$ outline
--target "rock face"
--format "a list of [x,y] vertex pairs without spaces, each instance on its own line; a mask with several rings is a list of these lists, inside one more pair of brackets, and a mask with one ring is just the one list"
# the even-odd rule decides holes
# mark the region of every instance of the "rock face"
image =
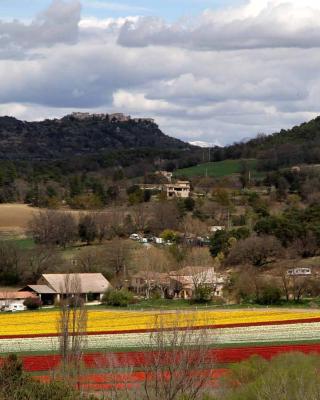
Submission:
[[120,150],[150,148],[162,150],[167,149],[191,149],[190,145],[166,135],[159,129],[154,120],[147,118],[132,118],[121,113],[107,114],[73,113],[60,119],[48,120],[37,122],[24,122],[11,117],[0,117],[0,159],[21,160],[57,160],[78,156],[100,154],[112,150]]

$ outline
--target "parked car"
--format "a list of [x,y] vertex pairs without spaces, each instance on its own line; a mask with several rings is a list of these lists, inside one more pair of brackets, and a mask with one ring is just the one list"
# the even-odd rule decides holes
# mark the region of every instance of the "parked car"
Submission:
[[27,309],[23,304],[17,303],[13,303],[6,306],[1,310],[7,312],[12,312],[23,311]]
[[132,234],[131,234],[129,238],[132,240],[136,240],[137,241],[141,240],[142,237],[138,234],[134,233]]

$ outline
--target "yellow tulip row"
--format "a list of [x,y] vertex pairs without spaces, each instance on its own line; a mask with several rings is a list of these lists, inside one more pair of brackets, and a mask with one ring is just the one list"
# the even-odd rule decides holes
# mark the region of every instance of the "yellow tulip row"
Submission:
[[[234,310],[214,311],[210,310],[174,312],[148,312],[126,311],[90,310],[88,313],[88,332],[132,331],[162,327],[171,327],[221,325],[274,322],[292,320],[306,320],[316,318],[320,318],[320,313],[313,311],[259,310]],[[30,312],[10,314],[0,314],[0,336],[13,335],[17,336],[22,335],[38,335],[52,334],[56,333],[59,319],[59,311],[35,312]]]

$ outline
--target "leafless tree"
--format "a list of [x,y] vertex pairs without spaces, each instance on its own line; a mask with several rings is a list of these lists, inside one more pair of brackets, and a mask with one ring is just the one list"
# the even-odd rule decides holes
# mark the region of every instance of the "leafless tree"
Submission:
[[[97,369],[106,368],[106,373],[111,384],[111,390],[106,397],[111,400],[174,400],[183,399],[194,400],[203,399],[205,395],[212,393],[212,371],[215,365],[212,349],[215,339],[210,332],[210,338],[206,329],[197,329],[198,324],[206,322],[193,315],[192,321],[188,319],[187,314],[177,313],[172,320],[167,314],[161,314],[155,317],[154,323],[150,327],[152,331],[143,344],[149,349],[144,354],[143,384],[132,381],[131,374],[133,370],[133,366],[129,359],[126,364],[125,359],[119,360],[107,352],[97,360]],[[116,372],[121,365],[122,379],[119,389],[119,376]]]
[[300,301],[303,296],[307,294],[310,295],[318,296],[319,292],[319,287],[318,280],[313,278],[312,276],[308,276],[294,275],[288,274],[288,270],[285,266],[280,269],[280,276],[282,285],[282,289],[288,302],[291,299],[297,302]]
[[83,300],[80,295],[81,293],[81,283],[79,277],[76,275],[67,275],[60,290],[63,295],[60,306],[60,313],[58,321],[59,343],[61,358],[61,367],[64,378],[68,379],[74,384],[76,383],[79,387],[79,379],[81,375],[83,353],[86,347],[87,313]]
[[169,272],[173,265],[172,260],[167,251],[154,247],[147,248],[143,247],[136,250],[133,255],[134,264],[133,266],[138,272],[142,278],[144,278],[145,283],[143,287],[146,298],[150,298],[152,291],[159,290],[163,299],[165,296],[165,292],[169,285]]
[[262,267],[275,261],[281,255],[283,250],[280,243],[275,237],[269,236],[259,237],[253,236],[235,243],[231,250],[227,260],[228,263],[233,265],[249,263],[256,267]]
[[99,243],[102,243],[107,237],[111,235],[111,229],[110,216],[105,212],[97,212],[99,213],[94,213],[94,217],[97,231],[97,236]]
[[209,339],[206,329],[195,329],[196,322],[186,320],[186,315],[181,315],[177,314],[171,325],[166,321],[166,317],[160,315],[156,317],[154,330],[150,335],[150,346],[152,349],[149,354],[148,367],[144,382],[143,393],[143,398],[150,400],[158,399],[169,400],[179,399],[185,397],[191,400],[195,400],[201,398],[208,389],[208,384],[211,379],[211,374],[213,366],[213,360],[208,357],[208,348]]
[[111,241],[107,243],[104,250],[104,254],[106,262],[108,268],[112,273],[115,282],[115,286],[122,286],[124,281],[128,279],[128,271],[130,258],[132,250],[132,245],[131,241],[127,241],[116,238]]
[[45,245],[57,245],[64,248],[71,243],[77,238],[77,225],[74,217],[72,213],[52,210],[44,210],[33,214],[33,216],[29,224],[29,230],[36,242]]
[[186,215],[183,219],[180,224],[180,229],[184,234],[185,237],[189,234],[193,234],[199,236],[206,235],[208,232],[208,228],[207,224],[201,221],[200,220],[189,215]]
[[40,276],[44,273],[49,271],[52,272],[56,271],[61,266],[63,262],[60,256],[56,250],[52,247],[38,245],[33,249],[24,252],[24,281],[35,282],[40,278]]
[[180,221],[179,218],[179,212],[175,201],[162,200],[154,204],[152,222],[151,221],[153,231],[161,232],[165,229],[174,229],[172,230],[178,229]]
[[148,227],[151,219],[149,211],[147,209],[146,204],[142,203],[135,206],[134,206],[130,213],[132,220],[133,225],[135,230],[140,232],[144,232]]
[[310,277],[306,276],[300,276],[292,275],[291,278],[291,283],[293,298],[294,301],[299,302],[303,296],[307,293],[312,290],[312,281]]
[[313,257],[319,254],[319,248],[317,238],[315,233],[310,231],[307,231],[305,235],[300,235],[300,237],[294,241],[292,248],[293,250],[298,256],[306,258],[307,257]]

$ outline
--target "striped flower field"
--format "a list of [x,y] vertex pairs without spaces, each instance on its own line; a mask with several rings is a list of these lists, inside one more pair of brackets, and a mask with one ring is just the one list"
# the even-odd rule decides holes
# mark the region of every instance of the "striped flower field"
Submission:
[[[158,329],[155,322],[161,317],[161,328],[169,336],[172,328],[183,330],[191,326],[195,337],[205,331],[208,348],[208,359],[221,366],[212,375],[216,377],[224,374],[225,365],[243,360],[255,354],[266,358],[270,358],[280,353],[292,351],[300,351],[306,353],[320,353],[320,313],[316,311],[291,311],[278,309],[268,310],[259,310],[216,311],[170,312],[161,313],[151,312],[109,311],[88,311],[87,351],[83,360],[88,372],[83,382],[91,388],[107,388],[111,381],[106,374],[101,374],[101,369],[108,369],[112,359],[112,366],[119,369],[128,368],[135,369],[129,380],[133,386],[141,378],[145,367],[151,362],[153,349],[150,343],[150,333]],[[57,330],[59,313],[55,311],[41,312],[0,314],[0,354],[4,355],[13,352],[21,354],[25,370],[37,374],[41,380],[49,379],[50,372],[58,368],[60,360],[58,353],[58,335]],[[117,384],[121,385],[121,373]]]

